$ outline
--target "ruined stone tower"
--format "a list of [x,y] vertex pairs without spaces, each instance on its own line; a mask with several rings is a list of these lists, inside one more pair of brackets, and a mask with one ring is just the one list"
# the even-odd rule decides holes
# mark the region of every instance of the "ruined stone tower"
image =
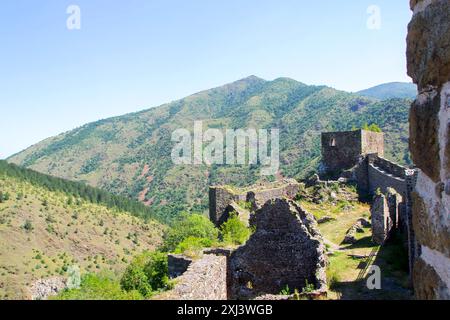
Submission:
[[384,134],[380,133],[363,130],[355,130],[357,131],[337,132],[330,132],[322,133],[322,157],[323,171],[330,173],[337,173],[343,170],[352,168],[359,163],[361,156],[365,156],[369,154],[378,154],[378,156],[383,157],[384,155]]

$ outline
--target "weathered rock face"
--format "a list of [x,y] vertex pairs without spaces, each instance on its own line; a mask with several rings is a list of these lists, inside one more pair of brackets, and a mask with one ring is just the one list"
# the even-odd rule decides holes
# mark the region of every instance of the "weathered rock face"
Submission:
[[450,30],[450,4],[448,1],[436,0],[411,0],[412,9],[415,13],[413,18],[408,28],[408,47],[407,51],[408,73],[419,86],[420,91],[428,86],[440,86],[449,80],[448,76],[450,73],[450,38],[447,31]]
[[411,0],[411,7],[415,13],[409,26],[407,57],[408,61],[408,73],[418,85],[420,93],[413,105],[411,111],[410,147],[413,160],[421,170],[418,176],[415,193],[412,198],[413,225],[417,242],[415,248],[417,257],[413,272],[413,279],[416,295],[419,299],[450,299],[450,157],[449,137],[450,133],[450,2],[442,0]]
[[33,283],[30,289],[31,299],[34,300],[45,300],[52,296],[56,295],[67,287],[66,283],[66,279],[59,277],[52,277],[54,278],[42,279],[37,281]]
[[326,265],[325,247],[313,216],[303,210],[293,201],[282,199],[278,199],[268,202],[251,216],[250,223],[256,230],[246,244],[232,253],[229,259],[230,295],[232,299],[246,299],[268,294],[279,294],[287,285],[291,290],[297,289],[301,292],[307,283],[312,284],[320,291],[326,290],[326,277],[325,273]]

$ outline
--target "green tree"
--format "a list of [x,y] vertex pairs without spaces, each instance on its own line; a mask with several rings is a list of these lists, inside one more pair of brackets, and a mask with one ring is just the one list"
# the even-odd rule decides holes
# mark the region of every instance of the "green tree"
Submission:
[[135,258],[127,268],[122,277],[120,283],[123,290],[130,291],[136,290],[145,297],[150,297],[153,292],[163,290],[169,287],[168,266],[168,261],[167,254],[159,252],[148,253],[150,252],[145,252]]
[[196,257],[202,250],[202,249],[211,247],[213,245],[213,241],[209,239],[202,238],[188,237],[180,243],[179,243],[174,252],[174,253],[179,254],[184,254],[191,257]]
[[82,277],[80,288],[76,289],[65,290],[57,296],[52,299],[57,300],[143,300],[143,296],[136,290],[126,291],[121,288],[120,283],[112,279],[113,278],[105,275],[88,274]]
[[241,221],[236,213],[232,213],[230,217],[221,227],[221,235],[223,242],[228,244],[235,245],[240,245],[245,243],[249,238],[252,232],[245,224]]
[[203,239],[207,239],[213,242],[217,240],[218,236],[218,231],[210,220],[204,216],[199,214],[190,214],[184,213],[164,235],[164,241],[163,250],[170,252],[176,249],[179,244],[185,240],[190,237]]
[[366,123],[364,123],[362,127],[362,129],[368,131],[377,132],[381,133],[382,131],[382,130],[377,124],[373,123],[370,125],[369,125]]
[[146,275],[154,292],[160,290],[167,288],[169,284],[168,269],[168,258],[167,254],[158,251],[151,254],[151,257],[147,263],[144,267],[144,272]]

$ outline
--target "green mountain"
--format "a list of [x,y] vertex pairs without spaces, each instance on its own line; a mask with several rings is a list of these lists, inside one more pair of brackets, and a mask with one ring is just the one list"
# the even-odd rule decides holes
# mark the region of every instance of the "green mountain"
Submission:
[[417,86],[412,83],[393,82],[379,85],[365,90],[359,91],[357,94],[382,100],[390,99],[395,98],[414,99],[417,95]]
[[207,210],[208,185],[223,183],[240,186],[252,184],[262,179],[258,166],[196,165],[174,165],[171,159],[171,151],[175,144],[171,140],[172,132],[180,128],[193,129],[194,121],[202,119],[204,128],[276,128],[280,129],[280,172],[277,176],[263,179],[273,179],[281,176],[301,178],[317,169],[320,159],[320,133],[326,131],[349,130],[367,123],[376,123],[385,131],[388,158],[403,163],[409,163],[408,146],[408,114],[411,101],[406,99],[392,99],[383,101],[322,86],[311,86],[286,78],[268,81],[252,76],[224,86],[201,92],[177,101],[139,112],[92,123],[43,141],[12,157],[8,161],[51,175],[84,182],[111,192],[137,199],[154,209],[159,217],[167,221],[178,215],[182,210],[203,211]]
[[70,267],[77,266],[82,273],[104,271],[121,274],[134,256],[146,250],[153,250],[161,244],[164,226],[150,219],[145,220],[137,217],[147,211],[138,204],[134,205],[129,200],[107,194],[103,191],[81,184],[50,177],[0,161],[0,299],[26,299],[32,296],[31,286],[37,281],[44,278],[67,277],[67,272]]

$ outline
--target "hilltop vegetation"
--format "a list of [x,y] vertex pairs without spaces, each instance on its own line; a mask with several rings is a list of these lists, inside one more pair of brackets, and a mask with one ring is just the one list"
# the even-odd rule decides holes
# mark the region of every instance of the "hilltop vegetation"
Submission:
[[[158,218],[164,221],[173,221],[182,211],[203,212],[207,209],[208,185],[225,184],[239,186],[250,185],[262,179],[258,166],[196,165],[175,166],[170,158],[174,144],[171,140],[171,132],[182,127],[192,131],[194,120],[202,120],[205,128],[233,129],[238,128],[280,128],[281,169],[278,176],[303,178],[317,169],[320,159],[320,132],[350,130],[354,127],[360,128],[366,123],[377,124],[386,135],[386,155],[389,159],[405,164],[410,163],[408,151],[408,113],[411,100],[404,99],[381,100],[349,93],[322,86],[309,86],[284,77],[270,82],[253,76],[224,86],[199,93],[159,107],[119,117],[98,121],[46,140],[12,157],[9,161],[41,172],[68,179],[81,181],[117,194],[136,199],[153,209]],[[276,177],[266,177],[270,181]]]
[[[119,197],[108,197],[105,193],[93,188],[83,189],[82,185],[51,178],[12,166],[6,165],[3,161],[0,166],[0,299],[14,299],[29,298],[31,294],[29,288],[36,280],[52,277],[66,277],[68,269],[73,266],[78,266],[82,274],[95,273],[101,271],[116,275],[121,274],[133,258],[145,250],[154,250],[160,243],[165,227],[151,219],[144,220],[135,216],[141,213],[138,209],[132,213],[122,210],[128,206],[132,210],[141,206],[135,207],[126,201],[121,202]],[[118,206],[108,202],[103,199],[118,200]],[[87,281],[93,281],[90,277]]]
[[370,97],[382,100],[397,98],[415,99],[417,95],[417,86],[413,83],[391,82],[393,83],[388,83],[380,85],[364,90],[358,92],[359,95]]

